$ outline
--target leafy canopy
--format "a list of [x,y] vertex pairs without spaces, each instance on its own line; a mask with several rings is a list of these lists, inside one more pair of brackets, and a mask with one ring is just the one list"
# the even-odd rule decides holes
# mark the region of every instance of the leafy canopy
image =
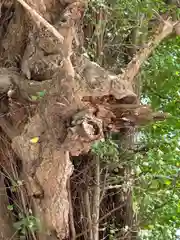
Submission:
[[136,156],[137,162],[137,173],[139,177],[139,187],[135,192],[135,198],[139,203],[139,212],[141,221],[142,229],[149,229],[148,235],[142,239],[156,239],[161,240],[172,239],[176,239],[176,230],[180,228],[180,144],[180,47],[180,38],[176,37],[166,41],[157,49],[155,53],[145,64],[142,72],[140,76],[143,87],[142,101],[146,101],[152,105],[154,109],[165,112],[169,112],[172,116],[171,118],[163,122],[154,124],[151,126],[142,129],[142,136],[141,140],[149,149],[144,156],[141,152]]

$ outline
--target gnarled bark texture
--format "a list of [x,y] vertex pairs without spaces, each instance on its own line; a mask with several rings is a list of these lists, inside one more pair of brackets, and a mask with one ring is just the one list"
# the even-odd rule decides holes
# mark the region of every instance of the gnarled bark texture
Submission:
[[[34,205],[34,214],[41,220],[42,230],[38,235],[39,239],[49,239],[50,235],[54,239],[69,239],[69,206],[67,184],[73,169],[69,156],[74,156],[88,152],[93,142],[102,139],[104,131],[118,130],[122,127],[140,125],[156,119],[149,107],[139,105],[137,97],[133,90],[133,79],[137,74],[142,64],[161,41],[173,31],[173,23],[168,23],[146,48],[141,51],[129,64],[122,75],[118,76],[108,72],[79,53],[82,46],[83,33],[81,29],[83,16],[86,2],[82,1],[55,0],[29,1],[19,0],[15,2],[7,1],[2,2],[2,12],[0,20],[5,25],[1,28],[0,49],[0,93],[5,95],[1,102],[1,113],[0,124],[1,128],[11,140],[13,150],[22,161],[23,169],[22,177],[27,185],[28,194],[32,197]],[[37,92],[46,92],[44,97],[37,97],[34,101],[31,96],[37,96]],[[39,138],[36,144],[32,141],[35,137]],[[7,12],[11,12],[9,19],[6,18]],[[133,110],[131,105],[135,106]]]

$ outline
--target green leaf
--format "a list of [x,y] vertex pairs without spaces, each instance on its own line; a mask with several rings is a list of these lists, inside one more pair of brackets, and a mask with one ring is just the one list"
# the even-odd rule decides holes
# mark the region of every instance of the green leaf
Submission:
[[167,178],[164,182],[165,184],[169,186],[170,184],[171,186],[171,181],[168,179]]
[[31,98],[33,101],[37,101],[38,100],[38,96],[31,96]]
[[13,205],[8,205],[7,208],[8,210],[13,211],[14,208]]
[[151,184],[151,188],[156,189],[160,188],[159,187],[159,182],[156,180],[152,180]]
[[45,89],[44,91],[38,92],[38,96],[40,97],[44,97],[46,93]]
[[24,222],[25,221],[21,220],[19,221],[18,221],[14,223],[13,224],[14,228],[18,230],[22,229],[23,224],[24,226]]
[[25,227],[24,226],[21,230],[21,234],[23,234],[25,236],[27,233],[27,231]]
[[148,224],[147,229],[152,230],[154,227],[154,225],[149,225]]
[[12,192],[16,192],[17,190],[17,185],[13,186],[11,186],[11,190]]

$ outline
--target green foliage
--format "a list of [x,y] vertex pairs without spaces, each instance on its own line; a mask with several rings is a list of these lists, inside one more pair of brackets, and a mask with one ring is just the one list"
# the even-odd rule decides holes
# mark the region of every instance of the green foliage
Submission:
[[110,240],[117,240],[118,238],[116,236],[119,231],[119,228],[116,227],[114,223],[111,224],[110,225],[109,223],[107,232],[108,238]]
[[30,232],[32,233],[37,231],[38,229],[39,231],[39,220],[33,216],[31,214],[26,216],[20,213],[19,214],[19,221],[15,222],[13,225],[15,229],[19,231],[20,235],[25,236],[27,236],[27,233]]
[[39,92],[38,91],[36,96],[31,96],[31,100],[33,101],[37,101],[40,100],[45,96],[46,92],[45,89],[44,91]]
[[[141,137],[139,141],[140,147],[146,147],[147,150],[138,152],[135,156],[135,162],[131,161],[131,167],[133,166],[136,172],[137,177],[134,188],[134,209],[139,217],[141,231],[140,235],[140,239],[153,240],[176,240],[176,230],[180,228],[180,157],[180,62],[180,37],[174,37],[163,42],[155,52],[153,56],[145,63],[140,76],[142,87],[142,102],[150,104],[156,110],[170,113],[171,117],[165,121],[156,123],[141,129]],[[133,45],[143,43],[142,39],[146,34],[151,36],[150,27],[152,22],[157,19],[157,13],[168,13],[174,15],[179,19],[180,11],[177,6],[172,4],[168,5],[162,0],[147,0],[143,1],[137,0],[116,0],[112,1],[104,0],[91,0],[85,17],[87,32],[86,36],[87,44],[87,52],[92,59],[115,71],[119,71],[127,62],[126,56]],[[117,146],[113,141],[109,140],[94,145],[92,151],[100,157],[103,163],[107,163],[111,165],[115,162],[117,163],[125,157],[120,154]],[[133,31],[138,29],[138,34],[135,39],[140,38],[140,41],[133,42],[132,35]],[[156,28],[156,22],[151,26]],[[92,27],[88,28],[90,22]],[[116,180],[121,181],[115,176]],[[111,180],[114,176],[109,177]]]
[[[168,11],[174,7],[169,5],[168,5],[162,0],[146,0],[142,1],[138,0],[112,0],[114,1],[106,0],[90,0],[89,3],[89,7],[86,12],[85,17],[85,34],[87,46],[86,45],[87,53],[92,59],[109,68],[112,68],[113,71],[119,71],[127,62],[131,48],[141,47],[143,39],[148,34],[149,28],[148,30],[149,21],[157,18],[156,12],[160,12],[163,13]],[[137,39],[133,39],[133,30],[137,31],[136,38]],[[152,26],[156,28],[156,23]]]
[[13,205],[8,205],[7,208],[9,211],[13,211],[14,207]]
[[180,229],[180,204],[179,200],[180,192],[180,180],[179,176],[180,156],[180,110],[179,105],[180,87],[180,83],[179,79],[180,75],[180,37],[168,39],[157,49],[155,53],[144,66],[141,76],[143,87],[143,92],[142,101],[146,101],[152,105],[154,109],[169,113],[173,116],[166,121],[152,125],[142,129],[142,137],[140,141],[150,150],[144,153],[139,152],[136,156],[136,170],[138,177],[138,186],[135,192],[135,198],[139,203],[139,214],[141,221],[141,229],[149,229],[147,236],[141,238],[150,240],[153,239],[163,240],[170,239],[176,239],[175,237],[176,229]]
[[[180,38],[176,37],[166,41],[157,49],[155,53],[144,66],[140,76],[142,83],[142,101],[147,102],[152,105],[155,110],[169,112],[172,116],[164,122],[159,122],[143,128],[140,133],[139,140],[141,150],[145,145],[146,149],[138,152],[135,156],[135,161],[130,163],[136,171],[136,178],[134,189],[134,211],[138,214],[141,231],[139,237],[143,240],[176,240],[176,230],[180,228],[180,142],[180,110],[179,106],[180,87],[180,83],[179,79],[180,75]],[[95,144],[91,150],[112,167],[113,162],[119,163],[121,158],[125,158],[123,154],[119,152],[118,146],[111,139]],[[112,175],[108,177],[110,181],[116,184],[122,183],[122,176],[118,178]]]
[[29,206],[28,202],[27,205],[24,204],[26,191],[25,193],[22,189],[23,189],[24,181],[19,179],[15,179],[17,178],[15,177],[11,179],[10,178],[11,183],[9,188],[12,193],[15,193],[11,199],[12,202],[13,200],[13,204],[11,204],[7,205],[7,209],[15,218],[16,222],[13,223],[13,225],[20,237],[20,239],[29,239],[28,236],[31,236],[40,229],[40,224],[39,220],[32,215],[32,211],[29,207]]
[[96,143],[92,146],[92,153],[93,153],[100,157],[101,160],[106,163],[115,163],[119,162],[119,153],[117,144],[116,144],[110,139],[108,139],[104,141],[100,141]]
[[11,182],[12,186],[10,188],[12,192],[17,192],[19,188],[23,185],[23,181],[22,180],[18,180],[16,181],[12,179],[11,178]]

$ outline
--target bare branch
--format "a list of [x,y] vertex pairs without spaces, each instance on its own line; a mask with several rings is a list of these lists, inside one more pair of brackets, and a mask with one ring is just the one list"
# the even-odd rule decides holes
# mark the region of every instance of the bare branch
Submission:
[[92,203],[92,224],[93,240],[99,240],[99,220],[100,202],[100,160],[98,156],[94,156],[95,165],[94,174],[95,185],[94,187]]
[[122,72],[124,73],[119,75],[121,79],[132,82],[133,81],[135,76],[138,74],[140,69],[143,64],[148,58],[152,53],[157,46],[166,38],[171,34],[172,34],[175,27],[177,26],[178,22],[173,23],[169,21],[164,21],[164,25],[160,33],[159,33],[148,43],[146,45],[132,60],[128,65],[124,72]]
[[[102,221],[113,213],[117,211],[126,205],[126,202],[113,209],[106,214],[102,217],[100,218],[98,222],[100,223]],[[77,235],[76,234],[76,239],[82,236],[91,229],[87,229],[87,230]]]
[[106,190],[113,189],[117,189],[122,188],[122,185],[112,185],[108,186],[105,188]]
[[106,167],[104,177],[103,185],[100,198],[100,205],[105,195],[106,191],[106,185],[108,174],[108,167]]
[[91,209],[90,198],[88,189],[89,188],[85,189],[84,196],[84,203],[87,216],[87,218],[88,228],[90,229],[89,234],[89,240],[93,240],[92,227],[92,222],[91,213]]
[[[70,224],[71,238],[73,240],[75,240],[76,236],[76,232],[74,223],[73,208],[72,203],[71,188],[71,184],[69,179],[68,181],[68,185],[67,189],[68,187],[69,201],[69,220]],[[69,153],[67,154],[68,156],[69,159]]]
[[63,43],[64,37],[49,23],[33,9],[23,0],[17,0],[25,9],[29,11],[29,12],[32,16],[33,17],[35,18],[35,22],[37,22],[37,21],[44,25],[55,37],[57,37],[60,42]]

